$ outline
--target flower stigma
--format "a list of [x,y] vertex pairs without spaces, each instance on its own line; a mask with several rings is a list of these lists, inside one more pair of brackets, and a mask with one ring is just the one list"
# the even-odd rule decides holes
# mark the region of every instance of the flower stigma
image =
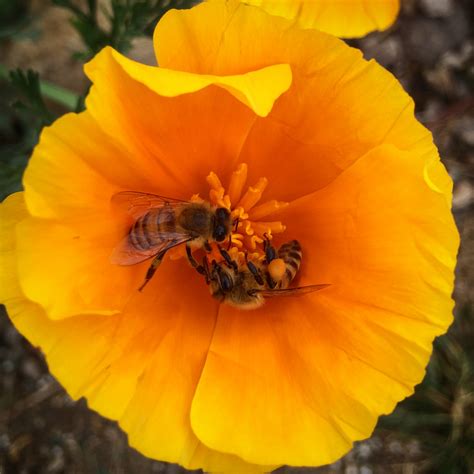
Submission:
[[[209,201],[213,206],[226,208],[230,211],[233,224],[232,232],[228,243],[223,243],[232,259],[242,265],[246,260],[261,261],[265,258],[264,245],[265,239],[272,240],[274,235],[282,233],[286,230],[286,226],[280,221],[274,221],[270,219],[272,215],[287,207],[290,203],[276,200],[271,200],[259,203],[268,184],[267,178],[263,177],[259,179],[256,184],[246,187],[248,171],[248,165],[242,162],[231,175],[227,191],[216,173],[211,171],[206,178],[209,188]],[[212,250],[208,255],[208,260],[219,262],[223,259],[217,244],[214,241],[211,245]],[[185,256],[185,251],[181,246],[169,251],[171,260],[177,259]],[[202,202],[205,200],[196,194],[191,197],[190,202]]]

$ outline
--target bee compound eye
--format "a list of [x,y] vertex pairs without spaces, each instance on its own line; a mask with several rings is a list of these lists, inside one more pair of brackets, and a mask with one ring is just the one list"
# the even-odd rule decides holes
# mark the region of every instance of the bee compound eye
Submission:
[[217,225],[214,231],[214,235],[213,236],[216,241],[219,242],[223,241],[226,238],[227,234],[225,227],[221,225]]
[[218,208],[216,211],[216,216],[219,221],[224,221],[228,219],[229,219],[230,215],[229,211],[225,208]]
[[231,291],[233,287],[233,283],[231,278],[225,273],[220,273],[219,277],[219,281],[220,287],[223,292],[227,292]]

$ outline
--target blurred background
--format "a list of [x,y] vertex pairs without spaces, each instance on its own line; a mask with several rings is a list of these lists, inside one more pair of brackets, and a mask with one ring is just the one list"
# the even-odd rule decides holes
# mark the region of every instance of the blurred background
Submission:
[[[446,335],[438,339],[424,382],[418,386],[414,395],[400,404],[392,415],[381,419],[371,439],[357,444],[349,454],[335,464],[316,469],[280,468],[279,473],[334,473],[357,474],[404,473],[474,474],[474,81],[474,0],[402,0],[402,11],[395,25],[386,32],[372,34],[361,40],[350,40],[349,44],[361,48],[367,58],[373,58],[392,71],[415,101],[417,116],[433,133],[443,160],[455,183],[453,208],[462,240],[457,271],[455,322]],[[194,2],[185,0],[0,0],[0,199],[21,188],[21,176],[42,127],[69,110],[81,110],[89,86],[81,65],[107,44],[142,62],[154,64],[151,40],[153,26],[167,9],[188,7]],[[177,466],[149,460],[127,446],[126,435],[112,422],[89,410],[84,400],[73,402],[48,372],[43,357],[13,327],[0,306],[0,474],[21,473],[115,474],[182,473],[187,471]]]

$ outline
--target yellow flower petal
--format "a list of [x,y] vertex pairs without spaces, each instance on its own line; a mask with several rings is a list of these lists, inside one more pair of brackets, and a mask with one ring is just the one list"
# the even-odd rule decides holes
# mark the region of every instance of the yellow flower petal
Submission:
[[361,37],[375,30],[384,30],[391,26],[397,17],[400,5],[400,0],[240,0],[247,4],[261,7],[268,13],[296,21],[302,28],[315,28],[321,31],[343,38]]
[[[91,115],[102,136],[112,141],[118,152],[113,167],[109,157],[99,153],[95,161],[75,145],[74,134],[70,133],[65,141],[71,146],[79,149],[78,153],[94,169],[100,166],[100,172],[108,177],[112,173],[123,171],[139,157],[140,163],[136,163],[137,171],[130,173],[131,177],[146,174],[141,186],[135,180],[129,179],[128,187],[122,179],[120,185],[125,189],[132,189],[184,199],[188,199],[187,190],[192,189],[192,194],[208,192],[203,179],[211,169],[225,176],[234,169],[243,143],[256,118],[256,114],[249,108],[221,87],[209,86],[195,92],[184,93],[176,97],[163,97],[142,83],[145,79],[153,83],[147,70],[141,81],[133,79],[109,51],[93,59],[93,85],[87,100],[87,113]],[[223,157],[217,164],[215,156]],[[75,126],[72,119],[70,125]],[[116,166],[119,171],[113,171]]]
[[401,150],[412,150],[421,154],[433,152],[432,134],[415,119],[413,100],[408,96],[394,76],[373,61],[363,61],[360,51],[348,47],[342,41],[315,30],[303,31],[281,18],[270,16],[260,9],[233,2],[203,3],[192,10],[181,12],[169,11],[155,29],[155,48],[159,63],[166,67],[195,72],[211,72],[215,74],[233,74],[276,63],[289,63],[292,69],[293,79],[291,87],[276,103],[268,117],[256,120],[242,147],[241,161],[249,163],[249,181],[254,182],[262,175],[270,179],[266,194],[284,200],[290,200],[327,185],[344,169],[373,148],[382,143],[392,144]]
[[[174,266],[165,267],[155,286],[161,291],[151,291],[145,300],[131,301],[129,307],[122,313],[114,316],[94,315],[73,317],[63,321],[51,321],[41,307],[25,298],[19,285],[15,267],[18,254],[15,239],[15,227],[23,220],[29,218],[22,193],[16,193],[0,205],[0,297],[17,329],[44,352],[50,370],[73,398],[87,397],[89,406],[116,421],[128,432],[130,444],[149,456],[172,462],[177,462],[190,469],[203,468],[210,472],[261,473],[269,469],[249,464],[236,457],[210,450],[200,443],[191,430],[189,419],[191,399],[204,361],[214,325],[217,304],[207,296],[207,290],[201,281],[176,272]],[[182,287],[182,277],[186,279],[188,291],[183,292],[179,302],[174,296],[177,289]],[[192,318],[186,308],[190,304],[201,309],[200,317],[195,312]]]
[[269,114],[276,99],[289,88],[291,81],[291,70],[288,64],[276,64],[242,74],[230,76],[221,76],[194,74],[141,64],[127,58],[111,48],[106,47],[90,62],[85,67],[85,72],[94,83],[98,69],[109,61],[116,61],[131,78],[141,83],[157,94],[164,97],[173,97],[198,91],[210,86],[215,85],[226,90],[243,103],[249,107],[258,115],[263,117]]
[[[288,228],[288,235],[297,236],[303,248],[303,264],[299,285],[330,283],[326,290],[298,298],[270,299],[262,309],[247,313],[225,306],[221,308],[209,353],[193,402],[191,417],[193,430],[204,443],[214,449],[238,454],[248,461],[256,463],[280,463],[309,466],[330,463],[350,449],[352,442],[370,436],[379,414],[391,412],[398,401],[410,394],[423,377],[434,337],[445,332],[452,320],[453,271],[459,239],[445,194],[433,191],[424,178],[424,168],[429,159],[413,153],[404,153],[391,146],[382,146],[365,155],[324,189],[293,203],[280,214]],[[440,163],[437,172],[440,178],[447,173]]]
[[91,239],[79,227],[73,228],[54,221],[28,218],[17,225],[18,272],[23,292],[27,298],[40,304],[53,320],[81,314],[115,314],[121,310],[142,282],[147,264],[129,267],[111,266],[110,261],[111,250],[122,237],[117,233],[109,233],[109,229],[114,227],[110,217],[101,221],[102,234],[96,233]]

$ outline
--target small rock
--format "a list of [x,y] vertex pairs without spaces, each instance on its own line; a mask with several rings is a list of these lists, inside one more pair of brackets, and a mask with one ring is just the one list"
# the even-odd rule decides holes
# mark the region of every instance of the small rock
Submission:
[[54,446],[51,451],[53,459],[49,463],[46,468],[46,473],[51,474],[62,472],[64,469],[65,465],[64,450],[59,446]]
[[21,371],[25,376],[36,380],[40,375],[41,374],[41,370],[36,360],[32,358],[27,358],[29,359],[24,360],[21,365]]
[[165,473],[166,471],[166,464],[159,462],[154,462],[151,467],[151,471],[154,473]]
[[406,52],[411,56],[413,60],[420,62],[427,65],[434,65],[444,53],[448,51],[452,46],[453,41],[450,31],[444,27],[443,23],[433,19],[422,18],[409,22],[404,33],[407,44]]
[[421,6],[427,15],[433,17],[444,17],[448,16],[452,14],[454,5],[452,0],[420,0]]
[[474,116],[465,116],[458,120],[453,130],[454,134],[458,136],[463,142],[470,146],[474,146]]
[[377,451],[381,450],[384,446],[384,444],[382,440],[379,436],[375,435],[372,438],[366,442],[369,444],[372,450]]
[[453,69],[460,70],[466,68],[470,64],[474,64],[474,41],[468,41],[463,44],[459,50],[453,51],[448,51],[442,59],[444,66]]
[[20,344],[21,336],[13,326],[7,327],[4,333],[4,338],[7,344],[11,346],[12,347],[16,347]]
[[357,466],[355,464],[351,464],[346,467],[344,473],[347,474],[359,474],[359,470]]
[[358,446],[358,454],[361,458],[365,459],[369,458],[372,453],[372,449],[368,443],[364,443]]
[[392,454],[399,455],[403,454],[404,450],[403,446],[402,445],[399,441],[391,441],[388,447],[389,450]]
[[441,102],[437,100],[430,100],[426,102],[425,109],[416,114],[417,118],[423,123],[426,124],[436,121],[439,117],[443,110],[443,106]]
[[9,359],[2,361],[2,371],[5,373],[10,373],[14,371],[15,370],[15,366],[13,362]]
[[474,202],[474,190],[472,185],[468,180],[463,180],[456,185],[453,194],[453,210],[460,210],[466,208]]
[[412,457],[419,456],[422,452],[420,446],[420,444],[418,440],[411,440],[407,445],[407,452],[410,457]]
[[364,56],[368,59],[374,59],[384,67],[390,67],[396,65],[396,63],[400,61],[403,52],[400,40],[397,36],[392,36],[382,39],[378,35],[373,35],[361,40],[361,47],[364,52]]
[[119,441],[120,437],[120,434],[115,427],[111,426],[110,427],[106,427],[104,431],[104,437],[110,441],[115,444]]
[[1,434],[0,437],[0,450],[3,450],[7,448],[10,444],[10,439],[8,435],[9,434]]
[[402,38],[404,38],[405,52],[414,60],[426,66],[432,67],[436,65],[447,51],[460,47],[469,39],[470,30],[469,21],[464,11],[459,8],[454,8],[452,14],[444,18],[422,18],[412,19],[402,26]]

